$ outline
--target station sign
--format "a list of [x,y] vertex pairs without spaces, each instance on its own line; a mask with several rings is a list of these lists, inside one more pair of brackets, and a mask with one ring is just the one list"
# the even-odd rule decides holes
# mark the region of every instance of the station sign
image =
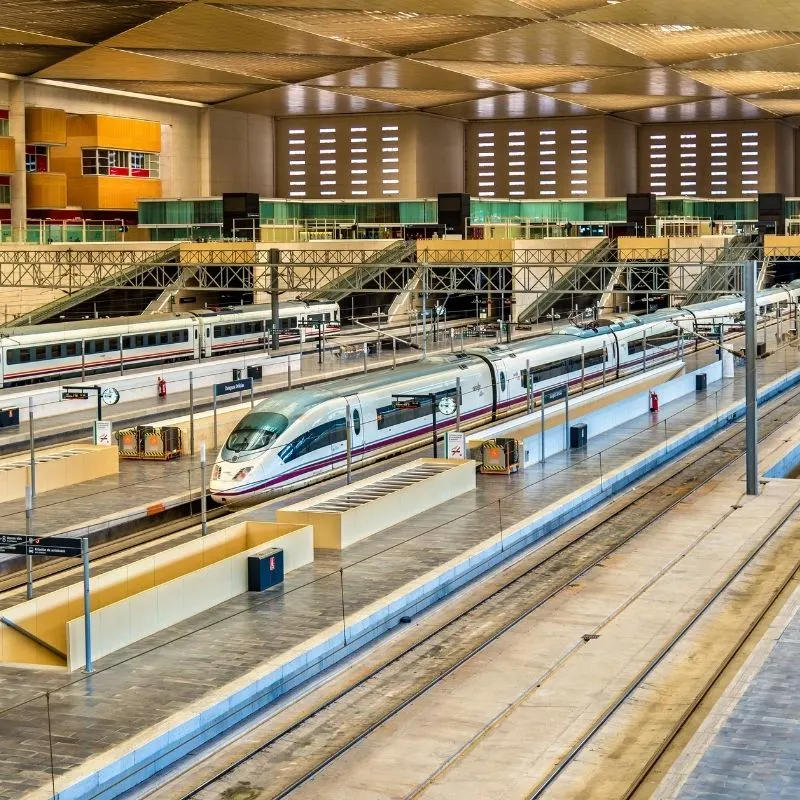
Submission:
[[80,390],[68,389],[62,391],[62,400],[84,400],[89,399],[89,392]]
[[233,381],[215,384],[214,387],[214,392],[215,396],[219,396],[253,390],[253,381],[251,377],[247,377]]
[[550,403],[565,399],[567,395],[567,386],[566,384],[543,392],[543,399],[545,403]]
[[80,557],[82,553],[82,539],[69,537],[28,537],[20,535],[0,535],[0,551],[7,553],[20,554],[34,556],[47,556]]

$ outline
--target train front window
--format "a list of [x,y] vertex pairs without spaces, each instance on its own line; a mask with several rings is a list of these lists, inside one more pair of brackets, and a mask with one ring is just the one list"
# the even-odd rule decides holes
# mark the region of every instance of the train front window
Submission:
[[243,419],[229,436],[224,449],[236,453],[245,453],[263,449],[269,446],[288,427],[289,421],[285,416],[272,412],[258,412],[250,414]]

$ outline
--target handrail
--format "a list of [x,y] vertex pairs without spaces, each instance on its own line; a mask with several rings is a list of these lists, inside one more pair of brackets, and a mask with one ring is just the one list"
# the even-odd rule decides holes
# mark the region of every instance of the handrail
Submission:
[[65,661],[67,660],[67,654],[53,646],[36,635],[4,616],[0,616],[0,623],[4,624],[32,641]]

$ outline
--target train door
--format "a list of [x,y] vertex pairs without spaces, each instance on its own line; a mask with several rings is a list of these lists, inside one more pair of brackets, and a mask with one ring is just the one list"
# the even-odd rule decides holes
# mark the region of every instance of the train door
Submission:
[[[362,460],[364,454],[365,432],[365,422],[360,401],[358,395],[352,395],[345,398],[350,410],[351,430],[352,461],[354,464]],[[346,456],[346,439],[342,447],[342,453]]]
[[211,323],[205,319],[201,318],[199,322],[200,338],[200,356],[207,359],[213,355],[213,351],[212,347],[213,343],[213,331]]

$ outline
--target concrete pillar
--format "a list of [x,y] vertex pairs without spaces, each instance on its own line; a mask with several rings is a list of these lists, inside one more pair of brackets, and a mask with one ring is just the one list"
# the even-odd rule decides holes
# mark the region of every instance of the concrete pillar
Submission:
[[199,109],[199,136],[198,143],[199,179],[200,183],[199,188],[199,197],[207,197],[211,196],[211,116],[212,110],[209,106]]
[[12,241],[25,242],[26,234],[27,204],[25,154],[26,141],[25,118],[25,89],[23,80],[10,81],[10,98],[9,119],[10,135],[15,139],[15,159],[14,172],[11,178],[11,215]]

